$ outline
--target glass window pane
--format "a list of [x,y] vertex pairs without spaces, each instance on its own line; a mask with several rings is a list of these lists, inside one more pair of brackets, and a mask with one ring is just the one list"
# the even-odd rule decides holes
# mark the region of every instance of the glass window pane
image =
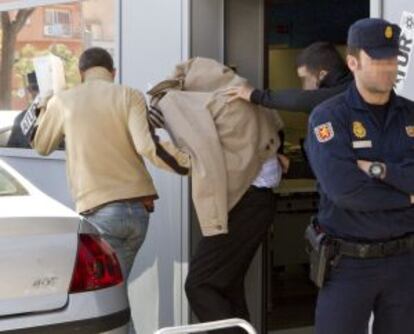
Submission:
[[[115,16],[116,0],[83,0],[60,4],[47,5],[29,9],[24,9],[1,13],[0,20],[4,20],[6,24],[0,25],[0,88],[0,147],[14,147],[29,148],[27,141],[23,138],[19,129],[20,114],[26,110],[38,92],[35,75],[33,75],[35,61],[40,57],[51,54],[60,58],[63,64],[65,75],[66,89],[80,84],[80,76],[77,68],[79,57],[84,50],[93,46],[103,47],[113,54],[115,49]],[[17,30],[17,34],[12,33]]]
[[0,168],[0,196],[10,196],[23,195],[27,194],[27,192],[18,181],[5,171],[4,169]]

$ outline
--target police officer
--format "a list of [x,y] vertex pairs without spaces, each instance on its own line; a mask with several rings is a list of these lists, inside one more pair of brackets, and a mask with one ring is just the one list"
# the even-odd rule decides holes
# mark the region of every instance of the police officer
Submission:
[[338,51],[333,44],[326,42],[315,42],[304,49],[298,56],[296,60],[297,70],[297,74],[302,83],[302,89],[294,89],[266,90],[256,89],[248,85],[236,87],[231,87],[226,90],[226,94],[230,97],[229,102],[239,98],[252,103],[264,106],[268,108],[291,111],[292,112],[304,112],[308,113],[319,104],[329,98],[341,93],[346,90],[353,77]]
[[367,334],[370,314],[374,313],[373,334],[414,334],[414,208],[413,203],[414,185],[414,103],[395,94],[393,90],[397,72],[397,59],[400,27],[381,19],[362,19],[352,25],[348,33],[348,48],[347,63],[356,78],[347,91],[319,105],[313,112],[310,119],[308,139],[306,146],[310,162],[318,181],[321,201],[317,220],[320,228],[329,236],[334,254],[331,260],[330,273],[319,293],[316,312],[316,334]]

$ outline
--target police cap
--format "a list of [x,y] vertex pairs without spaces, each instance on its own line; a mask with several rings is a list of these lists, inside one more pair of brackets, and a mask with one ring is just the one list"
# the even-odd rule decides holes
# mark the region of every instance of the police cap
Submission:
[[362,49],[372,58],[377,59],[385,59],[394,57],[398,55],[399,45],[399,39],[401,31],[400,27],[383,19],[375,18],[366,18],[357,21],[349,27],[347,43],[348,47],[352,47]]

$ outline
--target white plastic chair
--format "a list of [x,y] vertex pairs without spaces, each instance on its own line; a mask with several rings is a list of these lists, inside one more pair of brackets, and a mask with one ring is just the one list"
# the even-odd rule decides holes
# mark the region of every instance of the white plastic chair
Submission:
[[257,334],[254,328],[246,321],[242,319],[234,318],[235,319],[230,319],[211,322],[207,322],[198,324],[182,326],[162,328],[157,331],[153,334],[183,334],[196,333],[208,331],[212,331],[222,329],[234,327],[240,327],[245,330],[249,334]]

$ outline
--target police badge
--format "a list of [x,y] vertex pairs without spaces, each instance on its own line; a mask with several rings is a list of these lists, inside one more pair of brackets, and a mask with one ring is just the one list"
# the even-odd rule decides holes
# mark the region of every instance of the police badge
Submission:
[[393,31],[392,26],[387,26],[385,30],[385,34],[384,32],[386,38],[389,39],[391,39],[393,36]]
[[356,121],[354,122],[353,123],[353,132],[356,137],[360,139],[365,138],[367,134],[367,132],[364,126],[361,122]]

